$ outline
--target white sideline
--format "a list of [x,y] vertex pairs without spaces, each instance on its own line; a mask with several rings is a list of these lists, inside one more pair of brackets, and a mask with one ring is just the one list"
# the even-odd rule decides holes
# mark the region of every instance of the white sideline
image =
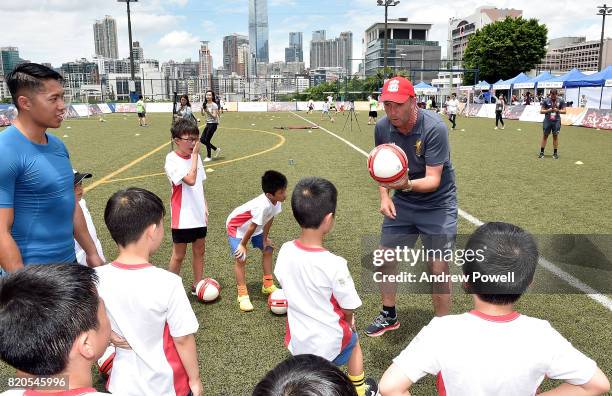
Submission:
[[[581,292],[610,311],[612,311],[612,300],[565,271],[543,257],[539,257],[539,263],[542,267],[568,284]],[[291,111],[290,113],[315,126],[345,143],[360,153],[367,157],[368,153],[342,137],[311,121]],[[477,218],[461,209],[458,209],[458,213],[461,217],[478,227],[484,223]]]

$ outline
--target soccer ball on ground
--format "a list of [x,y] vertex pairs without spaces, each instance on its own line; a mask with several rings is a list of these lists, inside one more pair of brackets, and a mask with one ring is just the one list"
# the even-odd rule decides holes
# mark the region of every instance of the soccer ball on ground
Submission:
[[278,289],[269,295],[268,300],[268,305],[271,311],[272,312],[277,315],[283,315],[287,313],[287,309],[288,305],[283,289]]
[[196,286],[196,294],[199,300],[205,302],[211,302],[217,299],[219,295],[220,291],[220,285],[217,281],[212,278],[203,278]]

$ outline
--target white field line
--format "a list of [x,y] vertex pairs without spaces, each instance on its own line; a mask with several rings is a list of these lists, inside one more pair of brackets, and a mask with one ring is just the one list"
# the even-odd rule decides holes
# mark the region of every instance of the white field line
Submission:
[[[540,256],[539,263],[542,267],[568,284],[578,290],[579,290],[592,299],[612,312],[612,300],[560,268],[545,258]],[[344,138],[313,122],[305,118],[298,114],[292,112],[290,113],[315,126],[345,143],[358,152],[367,157],[368,153]],[[484,224],[481,220],[459,208],[457,213],[463,218],[477,227]]]

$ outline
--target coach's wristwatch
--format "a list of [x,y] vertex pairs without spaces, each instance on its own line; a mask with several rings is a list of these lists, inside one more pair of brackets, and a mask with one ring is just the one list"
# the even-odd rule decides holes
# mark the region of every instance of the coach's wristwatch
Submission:
[[405,189],[400,190],[403,192],[411,192],[413,187],[413,185],[410,179],[406,180],[408,181],[408,187]]

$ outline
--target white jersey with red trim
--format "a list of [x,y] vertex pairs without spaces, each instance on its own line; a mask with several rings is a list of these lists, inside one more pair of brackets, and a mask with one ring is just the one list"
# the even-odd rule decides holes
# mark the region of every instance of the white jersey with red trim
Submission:
[[207,223],[206,204],[205,200],[203,183],[206,178],[205,170],[200,157],[198,158],[197,173],[195,184],[190,186],[181,180],[190,172],[192,159],[191,156],[187,157],[182,156],[173,151],[167,154],[165,164],[165,172],[171,184],[172,189],[171,198],[171,228],[176,229],[188,229],[206,227]]
[[54,392],[50,393],[46,392],[44,393],[33,390],[17,389],[10,390],[0,393],[0,396],[104,396],[108,396],[108,393],[102,393],[98,392],[93,388],[80,388],[76,389]]
[[282,287],[288,303],[286,344],[292,355],[305,354],[315,354],[332,362],[348,344],[352,335],[350,325],[345,319],[342,309],[353,310],[359,307],[362,303],[357,293],[345,259],[326,250],[306,247],[297,240],[284,243],[279,252],[275,267],[274,274]]
[[104,301],[113,331],[126,339],[132,350],[117,348],[108,384],[108,391],[122,395],[170,395],[186,396],[189,392],[188,377],[175,346],[173,337],[180,337],[196,333],[199,326],[186,294],[179,276],[150,264],[128,265],[115,262],[96,268],[100,280],[98,290],[101,297]]
[[257,226],[253,236],[263,233],[263,226],[282,211],[281,201],[273,205],[263,192],[262,194],[233,210],[226,220],[226,227],[229,236],[241,239],[251,223],[255,223]]
[[574,385],[583,385],[595,375],[596,363],[576,349],[546,321],[522,315],[516,312],[501,316],[490,316],[477,311],[467,313],[433,318],[392,362],[414,383],[427,374],[438,375],[438,394],[453,396],[462,395],[477,396],[494,395],[498,396],[535,395],[544,377],[566,381]]

